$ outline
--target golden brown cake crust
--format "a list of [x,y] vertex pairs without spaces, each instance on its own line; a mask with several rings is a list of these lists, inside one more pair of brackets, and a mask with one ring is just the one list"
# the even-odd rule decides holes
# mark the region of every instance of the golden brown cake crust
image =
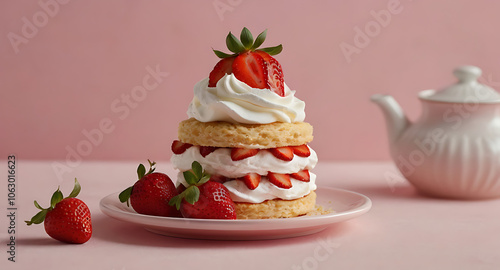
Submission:
[[308,195],[298,199],[292,200],[282,200],[278,199],[265,201],[265,202],[256,204],[250,203],[241,203],[235,202],[237,217],[237,219],[259,219],[282,218],[286,218],[295,217],[306,214],[315,209],[316,197],[316,193],[312,190]]
[[221,147],[252,148],[262,149],[279,147],[300,145],[308,143],[313,140],[313,129],[311,125],[305,122],[291,123],[249,124],[235,124],[227,122],[200,122],[193,118],[183,121],[179,124],[178,135],[179,140],[185,143],[189,143],[195,145]]

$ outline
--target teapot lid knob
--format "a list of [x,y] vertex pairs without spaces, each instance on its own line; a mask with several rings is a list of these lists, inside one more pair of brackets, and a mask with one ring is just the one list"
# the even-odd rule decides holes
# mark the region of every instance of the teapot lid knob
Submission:
[[460,82],[466,82],[477,81],[477,79],[481,76],[482,72],[480,68],[473,66],[461,66],[456,68],[453,72],[454,76],[458,78]]

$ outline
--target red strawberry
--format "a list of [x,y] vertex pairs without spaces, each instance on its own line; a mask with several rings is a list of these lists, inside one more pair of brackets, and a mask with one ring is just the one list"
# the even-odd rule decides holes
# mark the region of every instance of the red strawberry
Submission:
[[146,174],[145,168],[141,163],[137,170],[139,180],[132,186],[120,193],[119,198],[121,202],[128,202],[130,198],[130,203],[135,211],[141,214],[148,215],[172,217],[179,217],[180,213],[173,207],[167,204],[171,198],[179,194],[174,184],[166,174],[154,172],[155,168],[153,168],[155,163],[148,160],[150,164],[150,170]]
[[224,58],[222,59],[217,63],[212,71],[209,76],[209,82],[208,86],[211,87],[215,87],[217,82],[226,74],[231,74],[232,72],[232,65],[235,58],[236,57],[230,57],[228,58]]
[[298,180],[305,182],[309,182],[310,180],[310,175],[308,170],[303,170],[296,173],[292,173],[291,176],[292,177]]
[[189,185],[186,190],[171,199],[169,204],[179,209],[183,217],[188,218],[211,219],[236,219],[235,205],[231,198],[228,190],[223,184],[209,180],[211,176],[204,172],[199,163],[195,161],[192,165],[192,170],[183,172],[183,174],[186,181]]
[[64,198],[62,193],[59,189],[52,195],[50,208],[43,209],[36,201],[34,203],[37,208],[41,210],[30,221],[26,221],[27,225],[44,223],[46,233],[51,237],[62,242],[82,244],[86,242],[91,238],[92,232],[91,214],[87,205],[79,199],[75,198],[79,193],[81,188],[77,180],[75,178],[75,185],[71,193],[68,197]]
[[284,147],[280,147],[269,149],[272,154],[277,158],[286,161],[290,161],[293,159],[294,155],[293,151],[291,147],[286,146]]
[[182,184],[179,184],[176,189],[178,194],[182,193],[185,189],[186,191],[186,187]]
[[232,148],[231,151],[231,159],[234,161],[242,160],[252,156],[256,156],[259,151],[259,149],[240,148]]
[[288,189],[292,187],[292,184],[289,175],[285,174],[274,173],[272,172],[268,172],[268,175],[267,175],[270,182],[278,187],[285,189]]
[[233,73],[236,78],[241,81],[245,83],[252,88],[267,89],[267,79],[268,75],[267,71],[267,67],[263,59],[259,54],[251,52],[246,52],[238,55],[233,63]]
[[231,198],[228,190],[223,184],[211,181],[209,181],[197,187],[200,193],[197,201],[192,204],[185,199],[182,202],[180,210],[183,217],[188,218],[211,219],[236,219],[235,205]]
[[206,157],[207,155],[211,153],[217,149],[217,147],[207,146],[200,146],[200,155],[201,153],[202,157]]
[[234,54],[227,54],[217,50],[213,50],[218,57],[224,59],[218,62],[209,76],[209,87],[214,87],[219,79],[226,74],[233,73],[236,78],[254,88],[265,89],[269,89],[281,96],[284,96],[284,87],[283,74],[281,66],[277,60],[270,55],[279,54],[282,50],[282,45],[258,49],[266,39],[267,30],[259,34],[255,40],[250,32],[247,28],[243,28],[239,40],[230,32],[226,38],[226,42],[227,48]]
[[192,146],[192,144],[184,143],[178,140],[174,140],[171,146],[172,152],[175,154],[181,154],[185,152],[186,150]]
[[279,95],[283,97],[285,96],[284,89],[284,81],[282,68],[279,62],[274,58],[267,53],[263,51],[258,51],[258,50],[254,52],[262,56],[266,64],[268,77],[266,79],[267,88]]
[[249,189],[253,190],[257,188],[260,182],[261,178],[261,177],[259,174],[255,173],[250,173],[238,179],[243,181]]
[[309,157],[310,155],[310,151],[307,145],[303,144],[305,145],[295,146],[293,146],[291,147],[293,151],[294,154],[301,157]]
[[218,182],[219,183],[223,183],[229,180],[227,177],[220,175],[211,175],[210,177],[210,181]]
[[44,223],[45,230],[49,236],[60,241],[71,243],[86,243],[91,237],[92,233],[91,214],[89,208],[84,202],[77,198],[66,198],[56,204],[53,210],[49,211],[46,215]]

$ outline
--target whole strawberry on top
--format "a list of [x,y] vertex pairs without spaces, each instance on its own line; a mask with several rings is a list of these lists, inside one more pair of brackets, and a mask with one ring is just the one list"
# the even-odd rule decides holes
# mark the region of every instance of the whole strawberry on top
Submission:
[[170,200],[169,204],[179,209],[183,217],[188,218],[211,219],[236,219],[236,213],[235,206],[226,187],[221,183],[210,180],[210,175],[203,171],[202,166],[196,161],[192,163],[192,170],[183,172],[184,177],[189,186],[178,195],[174,197]]
[[49,208],[43,208],[34,200],[35,207],[41,210],[29,221],[25,221],[27,225],[44,223],[46,233],[53,238],[60,241],[70,243],[77,243],[79,244],[87,242],[91,237],[92,233],[91,214],[87,205],[81,200],[76,198],[82,188],[75,177],[75,185],[70,195],[64,198],[62,192],[58,189],[53,193]]
[[119,198],[121,202],[126,202],[129,206],[129,200],[134,210],[138,213],[148,215],[172,217],[179,217],[181,216],[178,210],[168,204],[171,198],[177,195],[178,193],[174,184],[168,176],[164,173],[154,172],[156,163],[148,160],[150,167],[149,171],[146,174],[146,170],[143,164],[140,164],[137,169],[138,179],[134,185],[126,189],[119,194]]
[[221,59],[215,66],[209,76],[209,87],[215,87],[218,81],[226,74],[233,74],[239,80],[254,88],[267,89],[283,97],[285,95],[284,90],[284,83],[282,67],[278,61],[270,55],[278,55],[282,50],[282,45],[259,49],[266,37],[267,29],[259,34],[255,40],[250,32],[246,27],[241,32],[239,41],[230,31],[226,38],[226,42],[227,48],[234,54],[228,54],[217,50],[213,50],[216,55]]

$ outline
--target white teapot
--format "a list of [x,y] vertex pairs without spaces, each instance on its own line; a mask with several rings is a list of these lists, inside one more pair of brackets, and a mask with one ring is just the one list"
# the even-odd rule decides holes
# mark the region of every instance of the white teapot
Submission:
[[391,157],[400,171],[410,183],[423,193],[433,196],[460,199],[483,199],[500,197],[500,94],[486,85],[480,84],[477,80],[481,75],[481,71],[478,67],[470,66],[461,66],[454,70],[454,74],[458,79],[457,83],[440,91],[430,90],[425,90],[419,93],[418,97],[422,103],[422,116],[413,123],[408,120],[401,108],[392,96],[378,94],[371,97],[372,101],[379,105],[384,114],[387,124]]

